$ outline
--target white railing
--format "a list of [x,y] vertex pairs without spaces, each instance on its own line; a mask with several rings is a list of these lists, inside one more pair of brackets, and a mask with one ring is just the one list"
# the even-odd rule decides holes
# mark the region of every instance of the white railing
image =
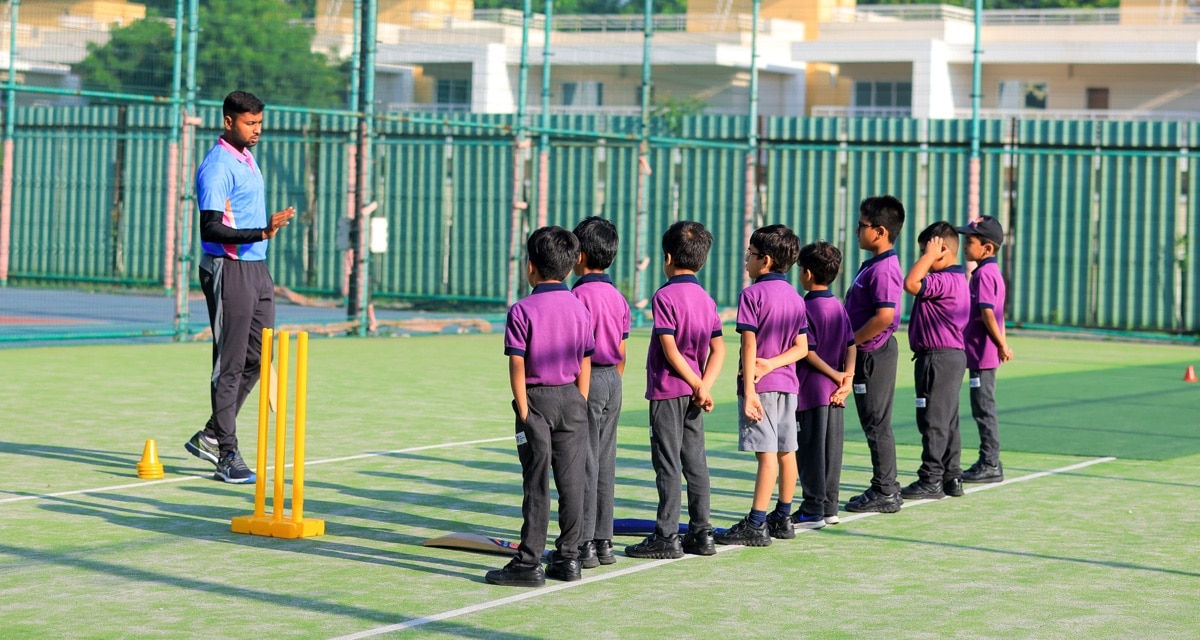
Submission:
[[[1192,4],[1179,6],[1172,5],[1159,8],[1117,9],[1043,9],[983,10],[982,23],[988,26],[1023,25],[1043,25],[1060,26],[1083,25],[1120,25],[1124,17],[1126,23],[1142,25],[1157,24],[1200,23],[1200,6]],[[831,21],[843,23],[908,21],[941,21],[974,22],[974,10],[946,5],[861,5],[856,8],[839,8],[834,10]]]
[[813,106],[812,111],[812,117],[850,117],[873,118],[911,118],[911,107],[881,107],[859,106]]
[[385,111],[395,113],[467,113],[471,112],[471,104],[465,104],[423,103],[398,103],[388,103],[385,108]]
[[[986,119],[1056,120],[1123,121],[1200,121],[1200,111],[1179,111],[1072,109],[980,109],[980,117]],[[955,109],[955,119],[969,119],[971,115],[970,109]]]
[[[652,24],[655,31],[686,32],[690,25],[694,31],[751,31],[753,17],[742,14],[711,14],[707,15],[667,14],[652,15]],[[645,24],[644,16],[637,14],[556,15],[552,21],[552,30],[564,32],[642,32]],[[510,9],[481,9],[473,11],[473,20],[481,22],[489,22],[518,27],[522,25],[522,12]],[[534,13],[531,18],[529,28],[533,30],[544,30],[545,15]],[[759,33],[769,33],[771,20],[760,18]]]

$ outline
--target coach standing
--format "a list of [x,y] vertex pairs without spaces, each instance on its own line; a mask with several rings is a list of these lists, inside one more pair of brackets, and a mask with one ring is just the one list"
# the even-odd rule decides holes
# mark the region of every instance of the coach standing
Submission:
[[274,285],[265,262],[269,241],[296,214],[291,206],[266,218],[264,178],[250,150],[258,142],[262,128],[264,103],[249,92],[236,91],[225,97],[223,108],[223,133],[196,171],[196,190],[203,252],[198,269],[213,334],[213,368],[210,383],[212,413],[206,425],[184,445],[189,453],[216,465],[216,476],[228,483],[242,484],[255,482],[255,475],[246,465],[239,452],[236,431],[236,415],[259,378],[262,328],[274,326]]

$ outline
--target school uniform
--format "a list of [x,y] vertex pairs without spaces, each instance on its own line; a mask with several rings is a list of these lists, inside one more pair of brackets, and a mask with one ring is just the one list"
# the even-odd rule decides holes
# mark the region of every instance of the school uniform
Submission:
[[[768,358],[778,356],[792,347],[798,336],[806,334],[808,329],[804,301],[782,273],[766,273],[740,293],[736,329],[740,333],[749,331],[755,334],[756,358]],[[796,394],[798,387],[795,367],[790,365],[772,370],[754,385],[763,408],[763,420],[753,421],[745,416],[744,377],[747,371],[753,372],[755,363],[739,362],[736,391],[739,403],[739,450],[755,452],[787,452],[796,450]]]
[[999,351],[983,324],[982,313],[983,309],[991,309],[998,326],[1003,328],[1006,297],[1006,286],[996,258],[991,257],[979,262],[969,281],[970,315],[964,335],[966,362],[969,373],[969,391],[972,415],[976,422],[980,438],[979,458],[987,465],[997,467],[1000,463],[999,431],[995,398],[996,372],[1001,363]]
[[888,250],[862,263],[846,295],[845,307],[854,331],[859,329],[871,319],[879,308],[892,308],[896,310],[892,323],[875,337],[858,346],[853,389],[856,408],[871,454],[873,473],[870,486],[876,493],[891,495],[899,491],[894,435],[891,424],[898,360],[898,346],[893,335],[900,323],[899,305],[903,288],[903,275],[896,252]]
[[595,345],[588,312],[564,284],[546,283],[534,287],[532,294],[518,302],[509,310],[505,332],[505,355],[524,357],[528,405],[527,420],[516,419],[516,442],[522,469],[523,489],[521,541],[513,563],[517,569],[539,566],[546,542],[550,507],[549,475],[552,468],[559,499],[559,535],[556,554],[566,560],[577,558],[583,537],[583,508],[588,425],[586,401],[575,385],[584,358],[592,355]]
[[681,505],[682,480],[686,478],[688,499],[689,526],[691,530],[710,529],[710,482],[705,451],[703,411],[691,402],[692,388],[667,362],[659,336],[672,334],[682,357],[697,375],[702,375],[708,357],[711,340],[722,336],[721,321],[714,303],[694,274],[674,276],[655,293],[652,303],[654,327],[647,358],[647,398],[650,402],[650,433],[652,465],[655,471],[659,500],[657,511],[655,533],[662,538],[677,537]]
[[583,540],[610,540],[613,536],[613,514],[617,426],[622,406],[623,384],[617,366],[622,360],[621,343],[628,338],[631,325],[631,313],[627,300],[613,285],[609,274],[593,274],[580,276],[571,291],[588,311],[595,342],[588,398],[588,451],[585,468],[585,483]]
[[[844,440],[844,407],[832,406],[828,400],[840,384],[818,371],[802,359],[797,366],[798,389],[797,404],[798,443],[797,454],[802,500],[799,510],[803,515],[829,517],[837,515]],[[804,298],[807,313],[809,349],[835,370],[844,371],[846,366],[846,351],[854,342],[854,335],[847,312],[831,291],[826,289],[809,292]]]
[[926,275],[916,296],[909,323],[909,341],[914,354],[914,372],[917,426],[922,436],[922,463],[917,474],[925,483],[936,484],[961,478],[961,441],[959,427],[959,397],[966,365],[963,336],[969,315],[970,300],[964,266],[955,265]]

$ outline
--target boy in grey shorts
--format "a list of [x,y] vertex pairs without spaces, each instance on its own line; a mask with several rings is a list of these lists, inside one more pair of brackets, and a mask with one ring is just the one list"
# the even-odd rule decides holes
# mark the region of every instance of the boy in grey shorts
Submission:
[[[795,537],[791,508],[797,477],[796,451],[797,445],[796,414],[798,382],[794,363],[807,355],[807,322],[804,302],[785,274],[797,260],[800,247],[798,237],[785,225],[772,225],[757,230],[752,234],[746,254],[746,272],[754,282],[740,294],[736,328],[741,337],[741,354],[738,378],[739,414],[739,450],[755,452],[758,464],[752,506],[748,515],[729,529],[713,532],[716,543],[752,546],[769,546],[773,537],[785,539]],[[777,481],[779,492],[775,510],[768,515],[766,511]]]

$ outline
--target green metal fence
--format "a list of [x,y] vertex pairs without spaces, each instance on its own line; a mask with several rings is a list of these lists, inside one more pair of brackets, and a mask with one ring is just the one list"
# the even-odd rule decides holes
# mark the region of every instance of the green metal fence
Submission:
[[[1197,234],[1195,157],[1200,135],[1197,123],[1147,123],[992,121],[983,123],[982,212],[1002,218],[1012,238],[1000,255],[1010,288],[1009,321],[1022,324],[1183,333],[1200,333],[1196,260],[1191,239]],[[73,285],[101,283],[170,289],[165,277],[168,106],[16,108],[11,286],[48,282]],[[512,116],[463,116],[463,124],[438,125],[433,114],[413,121],[381,120],[375,145],[376,215],[388,219],[389,249],[372,257],[372,298],[503,302],[508,279],[513,151]],[[805,242],[824,238],[842,246],[850,274],[862,258],[852,234],[861,198],[891,192],[907,204],[910,216],[897,247],[905,264],[916,258],[915,235],[932,220],[965,221],[968,122],[899,119],[769,118],[762,121],[758,179],[761,223],[790,224]],[[296,206],[300,220],[274,240],[269,265],[279,285],[336,299],[344,295],[345,252],[337,240],[352,199],[353,117],[269,111],[262,140],[255,152],[268,180],[268,207]],[[722,306],[734,305],[742,283],[745,118],[698,116],[684,119],[674,132],[658,122],[650,152],[649,200],[650,292],[661,277],[657,237],[676,219],[697,219],[711,228],[717,241],[701,279]],[[549,167],[549,222],[570,227],[588,214],[612,218],[625,238],[612,277],[632,299],[637,179],[636,118],[555,116]],[[218,136],[219,110],[203,108],[193,162],[198,162]],[[535,152],[522,154],[530,194],[536,185]]]

